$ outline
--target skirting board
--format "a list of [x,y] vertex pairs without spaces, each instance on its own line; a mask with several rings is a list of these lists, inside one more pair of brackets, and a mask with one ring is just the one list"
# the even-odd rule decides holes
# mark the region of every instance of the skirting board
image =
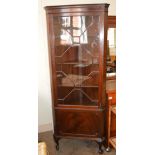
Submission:
[[38,129],[38,133],[49,131],[54,129],[53,128],[52,123],[48,124],[39,125]]

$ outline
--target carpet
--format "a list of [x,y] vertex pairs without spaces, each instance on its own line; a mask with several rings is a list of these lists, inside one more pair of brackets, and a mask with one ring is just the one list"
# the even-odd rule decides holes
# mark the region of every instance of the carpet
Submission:
[[[61,139],[59,142],[59,150],[58,152],[55,148],[55,145],[52,134],[52,131],[47,131],[49,132],[39,133],[38,138],[39,141],[45,141],[47,146],[47,149],[49,153],[49,155],[99,155],[98,150],[98,146],[96,142],[92,141],[85,140],[67,139]],[[103,155],[116,155],[115,149],[114,151],[112,148],[111,152],[108,152],[104,151]]]

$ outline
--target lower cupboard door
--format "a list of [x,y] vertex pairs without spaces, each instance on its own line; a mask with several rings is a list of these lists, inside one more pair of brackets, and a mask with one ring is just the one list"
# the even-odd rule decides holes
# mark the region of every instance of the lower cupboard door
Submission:
[[56,110],[55,113],[56,130],[56,134],[64,136],[70,136],[91,137],[102,137],[104,133],[103,132],[104,125],[103,116],[103,112],[99,111],[89,111],[71,110]]

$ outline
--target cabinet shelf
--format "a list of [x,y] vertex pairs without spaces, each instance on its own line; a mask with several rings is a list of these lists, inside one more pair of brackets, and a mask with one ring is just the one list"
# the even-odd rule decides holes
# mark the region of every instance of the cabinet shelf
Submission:
[[94,63],[90,64],[86,63],[74,62],[64,62],[62,63],[55,63],[58,65],[82,65],[80,64],[84,65],[88,65],[86,66],[93,65],[99,65],[99,63]]
[[94,106],[93,107],[97,106],[98,102],[98,100],[94,101],[96,100],[88,102],[84,102],[79,104],[79,102],[73,101],[69,101],[65,104],[64,102],[62,105],[63,100],[61,99],[56,100],[58,101],[58,105],[60,106],[64,106],[68,105],[73,106],[90,106],[88,107],[92,106],[90,107]]
[[99,88],[99,86],[86,86],[80,85],[81,86],[76,86],[72,85],[74,86],[70,85],[58,85],[58,87],[69,87],[82,88]]

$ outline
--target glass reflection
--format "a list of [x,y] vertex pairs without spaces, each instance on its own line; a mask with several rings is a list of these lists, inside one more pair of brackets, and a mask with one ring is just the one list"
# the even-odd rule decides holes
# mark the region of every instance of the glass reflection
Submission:
[[62,25],[60,37],[60,44],[64,45],[65,44],[87,44],[88,42],[86,27],[85,16],[75,16],[71,17],[61,17],[62,23]]
[[99,36],[100,28],[100,23],[99,25],[100,17],[98,16],[77,16],[63,17],[55,16],[53,21],[54,21],[55,46],[55,58],[56,68],[57,76],[56,74],[57,82],[57,91],[58,101],[57,99],[58,104],[81,105],[90,105],[94,106],[98,104],[99,82],[99,51],[100,45],[99,47],[100,40]]

